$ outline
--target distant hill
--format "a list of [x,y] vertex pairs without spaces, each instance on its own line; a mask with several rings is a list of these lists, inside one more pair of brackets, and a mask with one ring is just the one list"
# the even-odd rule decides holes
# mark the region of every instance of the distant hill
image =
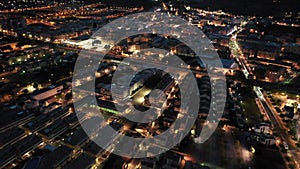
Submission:
[[270,15],[277,16],[281,16],[286,12],[293,12],[296,16],[299,11],[300,13],[300,0],[186,0],[186,2],[188,2],[194,7],[198,7],[208,9],[216,10],[220,9],[224,11],[236,14],[249,15],[270,16]]
[[106,4],[108,6],[116,6],[133,7],[139,7],[143,6],[145,9],[149,9],[155,5],[153,2],[154,1],[148,0],[86,0],[86,2],[92,3],[96,2],[100,2]]

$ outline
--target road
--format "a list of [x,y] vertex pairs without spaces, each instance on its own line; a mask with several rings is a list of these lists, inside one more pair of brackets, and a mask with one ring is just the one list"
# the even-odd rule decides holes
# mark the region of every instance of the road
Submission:
[[298,169],[299,168],[300,168],[299,162],[300,160],[300,151],[298,147],[296,146],[295,142],[287,132],[288,130],[283,123],[280,118],[277,112],[273,106],[271,102],[265,93],[260,92],[260,89],[256,88],[254,88],[254,91],[256,94],[261,103],[261,105],[265,111],[275,130],[279,135],[281,141],[285,141],[288,144],[289,148],[289,155],[291,156],[295,163]]
[[287,132],[288,130],[284,125],[281,120],[268,97],[265,97],[265,101],[262,101],[262,103],[265,109],[268,114],[273,125],[275,130],[277,131],[282,141],[284,141],[288,144],[289,148],[289,153],[294,161],[297,167],[295,168],[300,168],[300,151],[298,147],[296,146],[295,142]]
[[[300,152],[299,148],[295,145],[295,143],[291,138],[291,137],[287,132],[288,129],[284,126],[272,104],[268,98],[269,97],[265,97],[265,94],[263,94],[257,90],[254,89],[254,92],[257,93],[257,96],[260,100],[264,109],[266,112],[270,120],[274,127],[275,131],[277,131],[282,141],[286,141],[289,146],[289,154],[292,158],[296,164],[296,168],[300,168],[300,163],[299,165],[300,159]],[[244,74],[247,79],[249,74],[252,74],[251,69],[251,68],[248,63],[241,50],[236,39],[237,34],[243,29],[243,25],[241,23],[240,30],[235,31],[237,32],[231,35],[231,42],[233,42],[233,45],[230,45],[231,50],[233,55],[236,59],[242,70]]]
[[232,45],[229,45],[231,49],[231,52],[234,57],[237,61],[240,66],[242,71],[247,79],[250,74],[252,74],[251,68],[248,63],[240,47],[236,38],[239,32],[240,33],[243,29],[243,25],[244,27],[246,23],[242,21],[239,27],[239,29],[237,29],[235,33],[233,33],[230,39],[230,40],[232,43]]

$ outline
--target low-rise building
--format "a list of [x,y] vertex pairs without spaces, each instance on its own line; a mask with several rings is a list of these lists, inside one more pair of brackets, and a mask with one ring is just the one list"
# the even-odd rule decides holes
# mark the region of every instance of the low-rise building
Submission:
[[57,86],[55,88],[55,85],[52,89],[52,86],[49,90],[49,88],[35,92],[32,97],[33,100],[39,101],[44,100],[48,98],[52,97],[62,92],[63,88],[63,85],[61,85]]
[[14,127],[10,129],[0,133],[1,136],[0,141],[0,149],[7,145],[12,143],[16,141],[22,137],[25,136],[25,132],[24,130],[19,128],[20,127]]
[[271,146],[276,144],[276,139],[273,135],[267,134],[265,135],[261,135],[260,139],[260,143],[266,146]]
[[285,72],[284,68],[270,68],[272,69],[268,69],[265,74],[265,78],[269,80],[271,82],[276,82],[280,81],[280,80],[284,74]]
[[254,127],[253,128],[256,133],[261,133],[266,134],[270,133],[270,124],[268,123],[263,123],[265,122],[261,123],[257,125]]
[[60,146],[52,152],[48,154],[41,159],[40,165],[38,168],[38,169],[53,168],[57,168],[65,165],[71,158],[73,151],[72,149],[64,146]]
[[71,133],[73,134],[67,138],[66,137],[65,143],[69,146],[73,148],[80,147],[88,141],[88,136],[85,131],[81,128],[77,130]]
[[80,154],[77,158],[72,160],[62,168],[69,169],[76,169],[74,168],[83,169],[90,169],[95,163],[95,158],[90,156],[86,154],[82,154],[84,153]]
[[283,46],[282,50],[287,53],[295,54],[300,55],[300,45],[296,43],[288,43],[287,45]]

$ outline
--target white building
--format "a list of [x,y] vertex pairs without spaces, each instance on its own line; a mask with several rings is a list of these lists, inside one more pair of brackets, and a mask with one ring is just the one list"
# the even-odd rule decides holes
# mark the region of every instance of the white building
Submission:
[[262,122],[264,123],[260,123],[260,124],[255,126],[254,129],[255,132],[258,133],[268,134],[270,131],[270,124],[266,123]]

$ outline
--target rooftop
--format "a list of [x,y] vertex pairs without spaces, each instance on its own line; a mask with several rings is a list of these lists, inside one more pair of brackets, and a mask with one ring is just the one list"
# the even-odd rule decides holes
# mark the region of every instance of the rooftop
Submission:
[[66,142],[73,146],[76,146],[80,144],[86,140],[88,139],[88,137],[84,130],[81,128],[77,130],[72,134],[74,135],[72,135],[66,139],[68,141]]
[[49,154],[43,157],[40,164],[39,169],[51,168],[55,168],[58,167],[59,164],[67,159],[72,153],[72,149],[64,146],[61,146]]
[[89,156],[85,154],[83,154],[79,155],[76,159],[74,159],[63,168],[68,169],[73,169],[77,168],[82,169],[89,169],[95,162],[95,158]]
[[2,147],[2,146],[10,143],[17,139],[18,139],[23,136],[25,135],[25,131],[21,129],[18,127],[14,127],[10,129],[0,133],[1,137],[0,138],[0,147]]

